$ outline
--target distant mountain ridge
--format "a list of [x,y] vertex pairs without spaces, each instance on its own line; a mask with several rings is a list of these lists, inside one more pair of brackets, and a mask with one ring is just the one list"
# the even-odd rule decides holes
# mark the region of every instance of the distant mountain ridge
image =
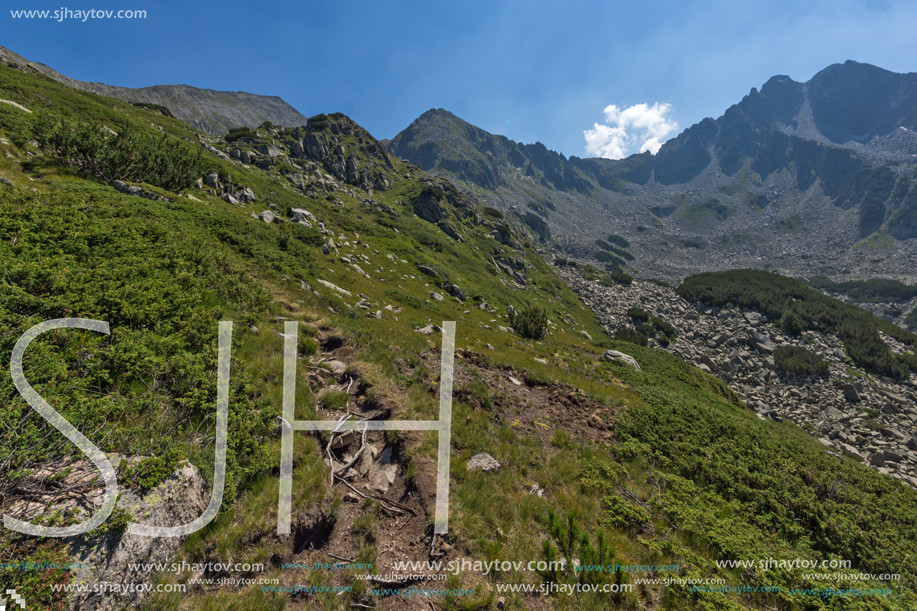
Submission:
[[877,273],[865,263],[877,247],[883,256],[883,273],[912,278],[917,228],[917,73],[900,74],[848,60],[825,68],[804,84],[776,75],[716,118],[706,118],[662,145],[657,154],[643,153],[619,160],[568,158],[537,143],[528,146],[479,129],[443,109],[427,111],[387,144],[394,153],[433,173],[448,177],[485,204],[515,213],[541,237],[551,234],[550,246],[566,255],[608,263],[610,258],[596,242],[609,234],[622,234],[634,244],[635,261],[611,260],[610,266],[676,280],[698,271],[764,264],[803,274]]
[[204,132],[212,134],[224,134],[232,127],[256,127],[266,121],[281,125],[296,126],[305,125],[307,118],[278,96],[267,96],[241,92],[232,92],[198,88],[186,85],[160,85],[135,89],[108,85],[100,83],[79,81],[63,75],[43,64],[30,61],[4,47],[0,47],[0,59],[10,63],[29,68],[72,88],[124,100],[128,102],[154,104],[166,107],[177,118]]

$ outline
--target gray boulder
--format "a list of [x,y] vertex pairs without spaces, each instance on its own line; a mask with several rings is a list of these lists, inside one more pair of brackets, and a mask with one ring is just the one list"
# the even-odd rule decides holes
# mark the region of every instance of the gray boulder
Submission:
[[853,402],[857,402],[861,400],[861,398],[856,388],[853,384],[848,384],[841,385],[841,390],[843,391],[845,398],[849,401]]
[[167,198],[133,185],[130,185],[120,180],[116,180],[111,184],[115,189],[122,193],[155,201],[172,201]]
[[296,187],[301,190],[304,188],[304,179],[301,173],[293,173],[287,175],[287,179]]
[[744,314],[745,320],[753,327],[758,327],[761,323],[763,318],[761,314],[756,312],[748,312]]
[[452,284],[449,289],[451,295],[460,301],[465,301],[466,297],[462,290],[458,285]]
[[642,371],[637,361],[629,355],[615,350],[607,350],[601,357],[602,360],[607,361],[621,362],[633,367],[638,371]]
[[749,345],[754,348],[762,352],[769,354],[773,353],[776,346],[772,340],[765,335],[754,332],[749,336]]
[[[118,596],[92,591],[92,584],[102,582],[120,583],[149,580],[153,574],[141,574],[139,580],[137,573],[131,571],[129,563],[166,563],[174,556],[185,537],[153,537],[125,534],[118,536],[106,536],[101,544],[97,537],[91,533],[69,540],[73,560],[82,563],[82,568],[75,570],[70,584],[88,586],[88,592],[75,592],[70,595],[69,609],[95,609],[106,611],[127,608],[140,608],[145,593],[131,592]],[[130,514],[133,521],[154,526],[174,526],[190,523],[205,511],[210,495],[207,485],[195,467],[185,462],[171,477],[146,494],[122,488],[123,494],[116,505]],[[103,490],[99,489],[98,504]]]
[[247,187],[240,190],[237,194],[239,200],[247,203],[251,203],[256,201],[257,199],[254,193],[251,188]]
[[502,465],[490,455],[486,453],[479,453],[471,458],[466,464],[467,469],[470,471],[479,469],[486,473],[491,472],[495,472],[499,470]]
[[271,210],[266,210],[258,215],[258,218],[264,222],[269,224],[273,222],[276,216]]
[[220,150],[212,146],[208,145],[204,147],[205,149],[215,155],[229,162],[231,159],[227,154]]
[[460,242],[462,241],[462,237],[454,227],[450,224],[444,221],[440,221],[437,225],[443,232],[450,237]]
[[419,217],[431,223],[438,223],[447,216],[447,211],[445,207],[437,197],[432,192],[426,192],[422,195],[413,203],[413,211]]
[[327,146],[323,140],[317,135],[313,133],[308,133],[303,140],[303,145],[306,152],[310,157],[321,159],[327,156],[328,151]]
[[280,148],[272,144],[266,144],[258,147],[258,151],[263,154],[269,156],[267,157],[275,158],[281,155],[283,152]]
[[310,221],[313,222],[317,222],[315,218],[308,210],[297,208],[291,208],[290,211],[291,221],[295,223],[302,223]]
[[700,354],[700,362],[706,365],[710,372],[714,372],[718,371],[719,367],[712,359],[705,354]]

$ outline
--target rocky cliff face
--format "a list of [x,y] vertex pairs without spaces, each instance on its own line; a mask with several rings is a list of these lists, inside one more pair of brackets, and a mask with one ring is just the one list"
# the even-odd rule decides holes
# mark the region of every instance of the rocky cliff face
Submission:
[[258,95],[244,92],[229,92],[198,88],[185,85],[161,85],[136,89],[112,86],[100,83],[79,81],[62,75],[46,65],[30,61],[0,46],[0,59],[44,75],[75,89],[86,91],[135,103],[153,104],[167,108],[174,117],[183,121],[202,131],[212,134],[223,134],[233,127],[255,127],[266,121],[282,125],[298,126],[306,124],[306,117],[279,97]]
[[620,160],[567,158],[538,144],[525,145],[482,131],[444,110],[429,110],[388,144],[393,152],[433,173],[448,177],[479,201],[519,217],[539,215],[547,232],[528,223],[536,239],[551,235],[551,246],[561,254],[603,265],[609,262],[595,242],[613,233],[625,236],[633,245],[634,260],[625,267],[638,275],[676,280],[699,271],[767,266],[798,275],[822,274],[834,277],[886,275],[912,281],[917,229],[917,74],[898,74],[850,61],[826,68],[804,84],[783,76],[775,76],[716,119],[706,119],[664,144],[656,155],[645,153]]

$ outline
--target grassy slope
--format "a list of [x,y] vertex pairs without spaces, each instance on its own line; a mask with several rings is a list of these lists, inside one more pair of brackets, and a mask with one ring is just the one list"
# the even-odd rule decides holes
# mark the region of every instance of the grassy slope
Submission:
[[[914,603],[916,492],[857,465],[828,457],[815,441],[788,423],[762,422],[743,409],[721,383],[667,354],[606,340],[589,313],[530,249],[529,290],[508,289],[488,260],[498,247],[482,227],[460,224],[466,240],[460,244],[412,214],[406,203],[420,192],[422,172],[395,160],[392,189],[371,196],[399,213],[397,218],[382,214],[339,192],[336,201],[305,198],[277,175],[211,158],[210,164],[256,190],[261,205],[306,207],[333,229],[342,254],[358,252],[371,257],[366,279],[337,257],[322,256],[315,232],[295,230],[292,237],[213,197],[194,191],[200,203],[174,193],[172,204],[128,197],[36,158],[26,161],[28,116],[0,104],[0,131],[11,139],[0,173],[17,187],[0,186],[0,260],[4,261],[0,310],[2,355],[8,355],[17,336],[36,321],[63,316],[99,317],[112,323],[112,337],[60,332],[34,343],[25,367],[35,387],[106,452],[157,453],[172,448],[209,471],[208,417],[212,423],[216,320],[235,319],[230,474],[235,485],[218,520],[184,544],[184,558],[266,562],[285,545],[267,538],[252,544],[249,533],[274,530],[278,481],[271,473],[280,445],[269,429],[281,402],[281,316],[302,321],[302,335],[341,334],[358,350],[354,364],[376,391],[398,399],[406,419],[435,415],[435,370],[418,357],[423,353],[435,364],[438,346],[412,329],[430,322],[457,320],[457,348],[483,353],[481,370],[507,365],[535,380],[563,381],[602,403],[622,406],[616,425],[617,446],[585,445],[565,434],[559,421],[548,445],[535,432],[514,426],[514,412],[487,383],[457,389],[456,395],[492,401],[457,400],[454,415],[450,543],[472,559],[536,559],[563,552],[564,527],[550,529],[550,509],[588,534],[592,546],[603,531],[618,563],[681,564],[681,577],[723,576],[729,585],[820,585],[797,574],[754,571],[746,575],[714,567],[714,558],[851,558],[857,570],[902,572],[898,600],[887,597],[829,598],[780,594],[697,593],[682,585],[642,586],[611,604],[632,609],[644,603],[672,608],[903,608]],[[182,123],[0,67],[0,96],[39,110],[109,123],[160,124],[172,135],[196,139]],[[546,306],[558,329],[536,344],[496,330],[503,318],[451,300],[430,301],[436,282],[416,271],[416,264],[433,265],[466,291],[497,307],[528,302]],[[29,451],[35,461],[61,455],[68,448],[34,417],[12,433],[29,410],[7,379],[0,379],[4,448]],[[151,598],[148,608],[303,608],[309,601],[264,595],[254,585],[239,592],[199,592],[187,600],[166,596]],[[299,435],[295,474],[296,506],[333,508],[336,500],[321,487],[326,477],[314,439]],[[453,583],[475,585],[483,595],[444,601],[449,608],[491,608],[494,582],[542,582],[536,573],[496,573],[485,579],[466,573]],[[59,556],[55,543],[16,538],[3,531],[3,555],[18,561]],[[25,589],[34,600],[53,608],[47,585],[19,574],[0,573],[4,586]],[[495,476],[467,473],[463,461],[478,451],[488,451],[506,466]],[[642,374],[595,359],[607,345],[633,354],[643,366]],[[607,596],[581,595],[548,599],[555,608],[609,608]],[[408,449],[419,465],[435,451],[432,436]],[[370,320],[363,310],[349,307],[361,292],[384,317]],[[314,399],[302,391],[297,398],[297,417],[314,416]],[[326,279],[355,293],[347,302],[314,282]],[[508,608],[529,608],[535,600],[507,594]],[[519,483],[537,482],[549,492],[541,499]],[[323,583],[326,574],[297,575],[297,582]],[[21,463],[1,475],[12,482]],[[388,303],[403,310],[396,316],[381,308]],[[586,557],[588,551],[574,544],[571,555]],[[321,603],[327,608],[341,599],[331,595]],[[252,322],[262,330],[258,335],[245,332]],[[301,280],[319,292],[300,289]]]

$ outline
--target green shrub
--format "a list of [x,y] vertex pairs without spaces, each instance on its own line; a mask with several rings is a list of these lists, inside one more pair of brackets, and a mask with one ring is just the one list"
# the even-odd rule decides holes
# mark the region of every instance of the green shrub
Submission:
[[609,274],[618,273],[624,273],[624,268],[617,263],[605,263],[603,267]]
[[101,535],[111,535],[116,537],[120,537],[124,533],[132,519],[131,514],[125,509],[116,505],[112,511],[108,519],[96,530],[94,534]]
[[654,315],[650,315],[649,320],[650,324],[659,332],[669,336],[675,336],[675,329],[673,325],[662,319]]
[[[793,279],[760,270],[733,270],[725,272],[709,272],[687,278],[676,290],[682,297],[715,306],[731,303],[739,307],[757,310],[772,320],[782,320],[785,314],[790,313],[785,320],[788,327],[801,330],[816,326],[820,332],[833,332],[842,340],[847,353],[855,364],[865,369],[895,378],[902,378],[910,370],[917,370],[917,357],[912,350],[917,345],[917,335],[910,333],[888,321],[876,317],[857,307],[829,297]],[[904,354],[894,354],[878,335],[880,330],[912,348]]]
[[804,319],[803,319],[791,310],[786,310],[777,323],[779,327],[787,333],[794,336],[798,336],[807,329],[807,326]]
[[860,303],[905,302],[917,295],[917,285],[907,285],[896,280],[877,278],[866,280],[858,280],[834,283],[824,276],[814,276],[806,283],[814,288],[846,295],[856,302]]
[[502,212],[494,208],[490,207],[483,207],[482,211],[484,215],[502,219],[505,217]]
[[774,350],[773,355],[776,366],[788,372],[803,375],[818,375],[822,376],[827,375],[829,370],[827,362],[818,355],[802,347],[789,345],[791,346],[780,346]]
[[603,497],[604,512],[601,514],[600,523],[613,528],[620,528],[624,529],[631,528],[650,522],[650,515],[644,508],[627,501],[617,495],[611,494]]
[[157,135],[140,132],[127,125],[121,126],[116,134],[109,133],[99,124],[81,121],[72,124],[64,120],[59,123],[52,116],[44,115],[35,123],[34,134],[40,147],[60,162],[83,171],[107,182],[118,180],[147,183],[176,193],[189,186],[204,172],[201,150],[194,150],[178,139],[164,134]]
[[30,115],[19,109],[6,104],[0,104],[0,129],[7,133],[15,146],[22,147],[29,141],[32,135],[34,120],[34,115]]
[[127,485],[144,490],[149,490],[157,486],[169,477],[177,470],[182,456],[178,449],[174,447],[158,455],[143,458],[138,461],[127,466],[122,473],[123,480]]
[[580,271],[582,276],[585,280],[594,281],[598,281],[602,277],[602,273],[596,268],[590,265],[584,265],[580,267]]
[[517,334],[523,337],[536,340],[542,339],[547,334],[547,315],[546,311],[538,307],[525,307],[513,314],[511,322],[512,327]]
[[627,327],[622,327],[615,331],[614,339],[635,344],[642,346],[648,346],[648,338],[644,335],[634,329]]
[[905,318],[903,322],[907,328],[913,331],[917,331],[917,307],[913,308]]
[[698,238],[692,238],[686,239],[682,241],[683,246],[686,248],[704,249],[708,245],[706,241],[701,238],[697,237]]
[[620,268],[623,268],[626,264],[622,259],[615,255],[607,251],[602,250],[598,252],[595,256],[597,260],[604,262],[611,263]]
[[621,272],[611,272],[609,275],[614,281],[618,283],[626,286],[630,286],[633,281],[633,277],[625,273]]
[[649,313],[638,307],[634,306],[627,309],[627,315],[633,319],[639,321],[645,322],[649,321],[650,315]]
[[636,327],[636,330],[643,335],[647,337],[654,337],[656,334],[656,330],[652,324],[644,323]]
[[298,354],[302,357],[315,356],[319,351],[319,344],[316,339],[305,334],[300,334],[298,337]]
[[614,254],[624,258],[629,261],[635,260],[635,257],[630,253],[620,248],[613,246],[602,240],[596,240],[595,243],[598,246],[603,250]]
[[330,121],[329,117],[325,114],[321,113],[309,118],[307,121],[307,127],[312,131],[320,131],[325,129],[330,125]]

